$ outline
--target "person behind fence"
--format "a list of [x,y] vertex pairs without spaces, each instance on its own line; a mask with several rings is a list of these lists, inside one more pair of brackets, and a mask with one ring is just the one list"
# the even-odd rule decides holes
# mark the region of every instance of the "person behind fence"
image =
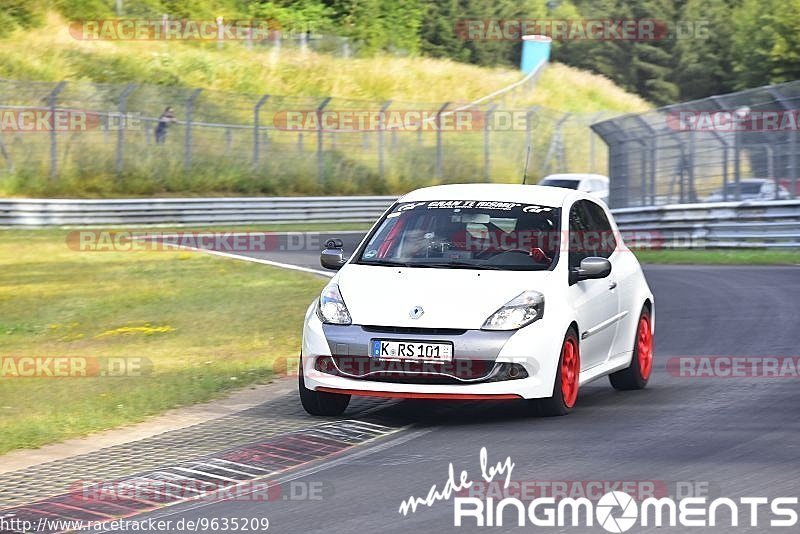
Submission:
[[157,144],[163,144],[165,141],[167,130],[170,124],[176,122],[176,118],[171,107],[169,105],[160,116],[155,130],[155,138]]

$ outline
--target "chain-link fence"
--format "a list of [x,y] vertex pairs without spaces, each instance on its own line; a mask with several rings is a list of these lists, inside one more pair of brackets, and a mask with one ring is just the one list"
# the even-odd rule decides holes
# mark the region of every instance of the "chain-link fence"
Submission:
[[607,114],[567,114],[539,107],[521,105],[534,89],[531,81],[478,103],[345,100],[341,98],[238,94],[198,89],[132,84],[0,82],[0,191],[6,194],[133,195],[162,193],[303,194],[368,194],[397,193],[432,183],[480,181],[520,182],[530,145],[529,184],[552,172],[601,170],[606,167],[606,154],[589,125]]
[[597,123],[592,126],[608,145],[609,161],[608,171],[611,179],[610,202],[614,208],[679,203],[786,199],[798,196],[798,103],[800,99],[800,81],[765,87],[668,106],[644,113],[626,115]]

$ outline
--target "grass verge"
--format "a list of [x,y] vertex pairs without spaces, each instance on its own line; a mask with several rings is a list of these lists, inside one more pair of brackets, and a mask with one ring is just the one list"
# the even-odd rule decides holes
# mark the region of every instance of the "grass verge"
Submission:
[[309,275],[188,252],[76,252],[66,247],[64,230],[20,231],[0,230],[0,358],[37,357],[146,358],[153,372],[142,376],[67,378],[0,378],[0,453],[44,444],[137,421],[169,409],[212,399],[231,389],[269,380],[274,359],[297,354],[303,313],[325,281]]
[[704,249],[700,250],[639,250],[634,252],[640,262],[646,264],[682,264],[735,265],[800,265],[800,249],[778,250],[752,249],[739,249],[735,250],[719,249]]

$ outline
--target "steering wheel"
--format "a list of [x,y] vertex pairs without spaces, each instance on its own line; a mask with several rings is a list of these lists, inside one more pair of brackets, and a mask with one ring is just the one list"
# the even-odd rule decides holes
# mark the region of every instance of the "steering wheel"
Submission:
[[[548,263],[553,260],[547,256],[542,250],[536,248],[529,250],[518,248],[513,248],[496,253],[489,258],[489,262],[506,254],[523,254],[536,263]],[[535,254],[534,250],[538,250],[541,254]]]

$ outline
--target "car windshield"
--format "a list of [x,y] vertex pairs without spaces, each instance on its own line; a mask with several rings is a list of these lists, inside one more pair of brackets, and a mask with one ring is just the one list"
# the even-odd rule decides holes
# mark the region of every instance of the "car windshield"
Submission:
[[547,270],[554,265],[559,247],[559,228],[560,208],[514,202],[442,200],[396,204],[372,234],[355,263],[366,265],[384,265],[414,267],[516,270]]
[[561,179],[546,179],[539,183],[539,185],[554,187],[558,187],[576,190],[578,188],[579,180]]

